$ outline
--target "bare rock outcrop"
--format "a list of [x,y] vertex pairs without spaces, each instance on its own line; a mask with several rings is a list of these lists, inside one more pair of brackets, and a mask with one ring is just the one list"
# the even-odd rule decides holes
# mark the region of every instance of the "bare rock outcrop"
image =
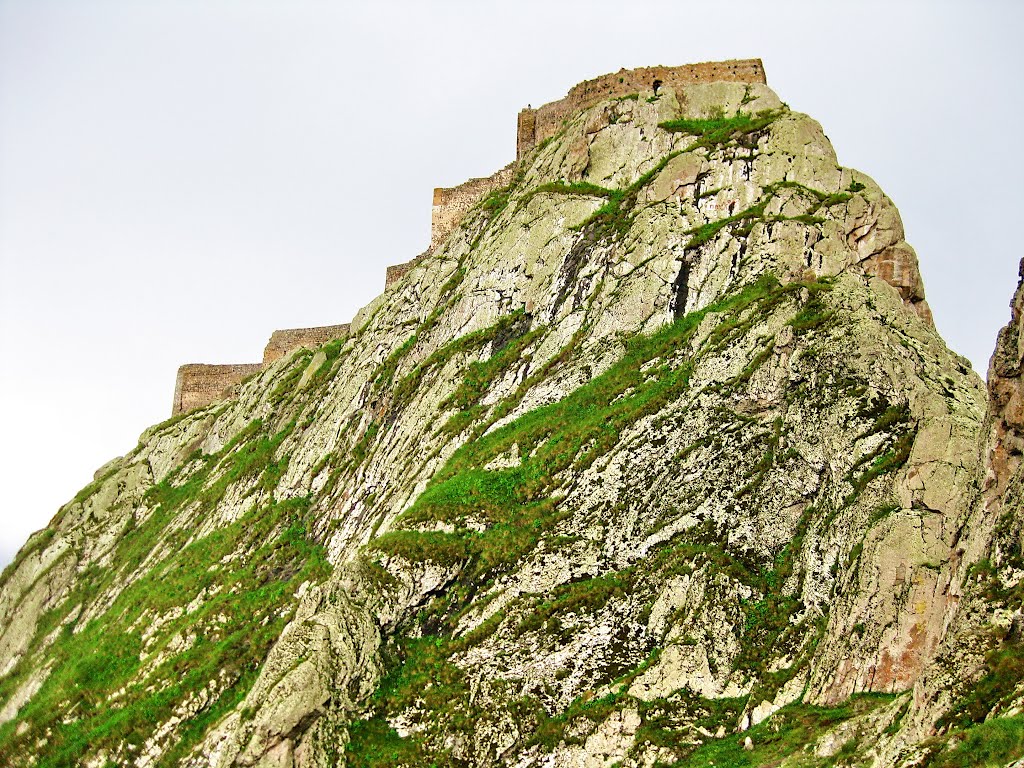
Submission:
[[606,766],[704,765],[731,755],[754,764],[834,764],[850,755],[879,766],[900,766],[954,752],[986,728],[1016,723],[1020,560],[1021,294],[994,359],[990,388],[936,335],[915,257],[893,202],[864,174],[841,166],[819,123],[787,108],[765,84],[758,61],[693,69],[723,78],[646,84],[647,70],[617,75],[637,92],[587,90],[506,172],[473,204],[462,198],[431,251],[391,272],[386,288],[322,349],[290,348],[232,388],[230,399],[153,427],[35,536],[0,580],[0,761],[17,768],[40,764],[320,767],[345,765]]

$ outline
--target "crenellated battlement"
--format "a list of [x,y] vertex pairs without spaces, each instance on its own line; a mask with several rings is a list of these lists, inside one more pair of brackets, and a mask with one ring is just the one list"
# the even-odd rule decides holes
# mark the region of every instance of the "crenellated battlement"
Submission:
[[[490,193],[512,183],[516,163],[537,144],[555,135],[571,115],[606,99],[638,93],[654,92],[662,87],[673,88],[701,83],[721,82],[766,83],[764,70],[760,59],[750,59],[684,65],[677,67],[645,67],[608,74],[574,85],[564,98],[535,109],[527,107],[518,114],[516,160],[490,176],[471,179],[455,187],[434,189],[431,213],[431,237],[428,249],[410,261],[386,267],[385,290],[398,282],[418,263],[443,244],[469,211]],[[316,347],[349,334],[349,324],[274,331],[265,349],[262,363],[221,365],[187,364],[178,369],[172,414],[178,414],[208,405],[230,395],[232,391],[245,377],[258,372],[299,347]]]

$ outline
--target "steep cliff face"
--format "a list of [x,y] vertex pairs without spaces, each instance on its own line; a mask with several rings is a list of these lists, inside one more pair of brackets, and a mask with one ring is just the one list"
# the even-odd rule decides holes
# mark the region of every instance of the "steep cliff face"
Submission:
[[1021,408],[1024,349],[1021,345],[1024,299],[1024,279],[1011,301],[1011,321],[1001,330],[988,372],[989,407],[979,440],[979,472],[969,491],[968,512],[953,535],[954,547],[945,569],[949,574],[949,597],[943,621],[941,645],[913,688],[913,708],[905,730],[890,748],[891,752],[935,758],[939,764],[999,764],[1002,757],[1024,755],[1024,720],[1019,716],[1024,698],[1024,648],[1021,635],[1022,607],[1021,577],[1024,573],[1024,529],[1021,512],[1024,507],[1024,479],[1021,472],[1021,456],[1024,451],[1024,418]]
[[[950,720],[937,742],[934,728],[969,675],[958,663],[945,666],[941,702],[926,691],[944,649],[960,632],[959,590],[981,572],[965,569],[964,541],[984,496],[1016,519],[1016,446],[990,462],[980,444],[1005,445],[1015,431],[1020,357],[1016,331],[1003,332],[992,388],[1003,415],[987,419],[983,382],[937,337],[897,211],[869,177],[840,166],[818,123],[787,108],[765,85],[722,82],[625,95],[577,112],[515,165],[511,184],[482,199],[445,241],[356,316],[347,337],[283,357],[240,386],[236,398],[148,429],[133,452],[111,463],[28,544],[0,580],[0,754],[8,765],[403,765],[638,766],[671,765],[875,762],[883,766],[944,757],[970,723]],[[988,460],[995,479],[978,489]]]

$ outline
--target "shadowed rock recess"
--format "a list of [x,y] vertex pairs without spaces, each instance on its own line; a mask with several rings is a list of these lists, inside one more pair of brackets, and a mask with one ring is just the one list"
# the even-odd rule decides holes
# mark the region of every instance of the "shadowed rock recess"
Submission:
[[111,462],[26,545],[0,578],[0,764],[7,766],[259,766],[263,768],[402,766],[951,766],[1011,764],[1024,753],[1024,578],[1021,459],[1024,434],[1021,288],[984,383],[936,334],[896,207],[870,178],[841,165],[817,121],[791,110],[764,84],[759,61],[606,75],[535,115],[561,115],[558,125],[531,121],[517,161],[471,205],[462,192],[447,232],[326,344],[276,353],[212,402],[144,431],[135,450]]

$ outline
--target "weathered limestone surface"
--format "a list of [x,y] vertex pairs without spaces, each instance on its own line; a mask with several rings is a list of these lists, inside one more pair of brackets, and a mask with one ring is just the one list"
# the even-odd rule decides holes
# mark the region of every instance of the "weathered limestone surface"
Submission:
[[[995,351],[990,362],[988,380],[992,417],[998,434],[996,441],[1006,453],[1021,454],[1020,443],[1008,445],[1010,441],[1024,434],[1024,352],[1024,260],[1020,267],[1021,279],[1010,306],[1011,320],[1000,332]],[[1004,481],[1011,477],[1016,467],[1000,466],[993,468]]]
[[962,515],[944,523],[953,530],[951,556],[937,575],[943,585],[942,612],[936,619],[939,643],[922,674],[913,682],[913,707],[908,724],[881,756],[888,761],[920,759],[926,752],[919,743],[954,724],[1017,715],[1024,700],[1024,684],[1014,665],[1024,654],[1020,641],[1020,578],[1024,570],[1024,558],[1021,551],[1024,540],[1024,472],[1020,469],[1024,447],[1024,422],[1021,405],[1024,388],[1024,348],[1020,345],[1024,326],[1024,266],[1021,262],[1021,278],[1010,305],[1010,322],[1000,331],[988,372],[988,412],[976,446],[980,466],[968,489]]
[[[876,766],[906,766],[956,742],[976,721],[945,720],[995,664],[991,651],[1014,649],[1019,613],[1021,292],[994,359],[990,389],[934,332],[915,257],[893,204],[868,176],[841,166],[817,122],[787,109],[751,66],[693,83],[664,80],[657,94],[599,93],[608,80],[582,88],[551,141],[526,148],[495,205],[469,205],[436,248],[390,274],[388,289],[357,314],[341,344],[293,351],[234,387],[221,407],[191,412],[145,431],[134,451],[108,464],[0,576],[0,763],[20,768],[41,757],[84,765],[301,767],[346,765],[607,766],[704,765],[710,745],[733,748],[757,764],[832,765],[850,755]],[[1012,715],[1022,700],[1012,677],[992,716]],[[809,706],[844,704],[825,720]]]

